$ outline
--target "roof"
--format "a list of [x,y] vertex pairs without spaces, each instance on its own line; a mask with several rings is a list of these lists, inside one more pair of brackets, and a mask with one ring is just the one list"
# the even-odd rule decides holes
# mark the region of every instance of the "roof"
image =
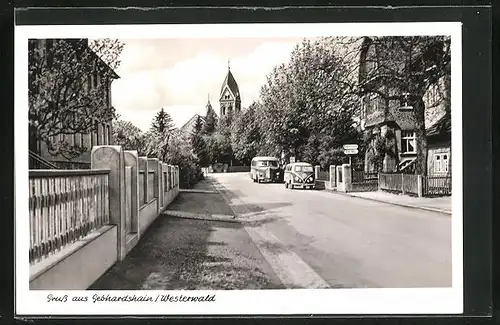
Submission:
[[451,135],[451,119],[449,115],[445,113],[438,121],[428,128],[427,127],[426,133],[428,137],[442,135]]
[[269,156],[257,156],[252,159],[252,161],[267,160],[278,161],[278,158]]
[[240,95],[239,88],[235,79],[229,68],[228,72],[224,81],[221,88],[220,97],[223,93],[226,86],[228,87],[235,97],[237,101],[241,100]]
[[205,118],[202,116],[198,114],[194,114],[183,126],[181,126],[180,130],[184,132],[190,132],[190,134],[193,130],[191,129],[193,128],[197,118],[200,117],[203,124],[204,121],[205,123]]

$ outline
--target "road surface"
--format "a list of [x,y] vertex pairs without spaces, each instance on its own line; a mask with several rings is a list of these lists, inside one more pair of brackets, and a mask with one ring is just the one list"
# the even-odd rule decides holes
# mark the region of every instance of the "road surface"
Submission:
[[353,288],[450,287],[452,278],[451,265],[451,216],[417,209],[411,209],[323,191],[294,190],[286,189],[284,184],[263,184],[253,183],[247,173],[228,173],[224,174],[211,174],[209,178],[239,217],[244,221],[244,228],[280,280],[287,288]]

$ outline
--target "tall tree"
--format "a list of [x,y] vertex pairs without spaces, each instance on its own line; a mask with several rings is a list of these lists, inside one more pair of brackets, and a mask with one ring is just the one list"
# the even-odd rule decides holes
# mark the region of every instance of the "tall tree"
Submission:
[[231,134],[231,146],[233,149],[235,158],[246,164],[249,164],[252,158],[256,156],[259,150],[261,138],[261,133],[258,116],[257,114],[260,109],[260,103],[255,102],[241,112],[234,121]]
[[200,166],[204,166],[208,165],[208,159],[207,148],[202,134],[203,130],[203,123],[201,117],[198,115],[194,125],[193,132],[190,137],[191,146],[194,154],[197,159]]
[[[289,62],[276,67],[267,77],[267,82],[262,88],[260,96],[263,104],[263,108],[261,113],[263,146],[268,153],[276,155],[283,151],[287,157],[294,155],[298,160],[307,160],[317,164],[323,139],[337,125],[340,121],[348,127],[353,124],[355,93],[350,83],[346,82],[351,74],[350,67],[343,62],[343,52],[338,49],[335,39],[325,38],[314,41],[305,40],[292,51]],[[332,142],[339,142],[335,138]]]
[[211,105],[209,105],[205,116],[205,122],[203,126],[203,133],[206,135],[210,135],[214,133],[216,129],[217,125],[217,116]]
[[175,127],[172,119],[169,113],[164,110],[162,107],[161,109],[152,120],[151,127],[148,135],[149,139],[148,144],[149,152],[154,153],[157,157],[163,161],[165,161],[167,153],[169,149],[169,142]]
[[29,39],[28,70],[29,120],[30,142],[44,142],[52,155],[61,155],[69,159],[79,156],[88,149],[82,144],[70,144],[63,139],[63,135],[87,134],[95,130],[97,124],[111,121],[115,114],[114,108],[110,106],[109,89],[112,81],[116,76],[114,70],[121,64],[119,59],[124,44],[117,40],[105,39],[100,39],[89,42],[84,39]]

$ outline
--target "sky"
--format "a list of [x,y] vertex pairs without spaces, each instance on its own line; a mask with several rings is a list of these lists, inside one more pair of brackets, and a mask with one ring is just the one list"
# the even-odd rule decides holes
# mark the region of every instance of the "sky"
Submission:
[[249,106],[253,101],[258,99],[260,89],[266,80],[266,76],[274,66],[288,62],[292,49],[304,38],[239,38],[139,39],[122,39],[124,48],[120,58],[121,64],[116,71],[121,78],[114,81],[112,87],[112,103],[123,120],[129,121],[144,131],[148,130],[155,115],[162,107],[171,115],[176,127],[180,127],[196,113],[205,115],[207,102],[209,97],[215,112],[219,113],[219,96],[222,84],[227,74],[229,62],[231,71],[239,86],[243,108]]

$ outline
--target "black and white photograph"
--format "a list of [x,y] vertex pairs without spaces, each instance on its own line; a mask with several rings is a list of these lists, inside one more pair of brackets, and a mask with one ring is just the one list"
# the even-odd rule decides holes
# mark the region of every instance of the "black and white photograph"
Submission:
[[15,185],[25,198],[16,200],[16,280],[18,313],[55,314],[85,313],[100,314],[358,314],[461,313],[462,307],[462,174],[461,23],[435,23],[285,24],[21,26],[16,27],[16,134],[16,178],[28,180]]

